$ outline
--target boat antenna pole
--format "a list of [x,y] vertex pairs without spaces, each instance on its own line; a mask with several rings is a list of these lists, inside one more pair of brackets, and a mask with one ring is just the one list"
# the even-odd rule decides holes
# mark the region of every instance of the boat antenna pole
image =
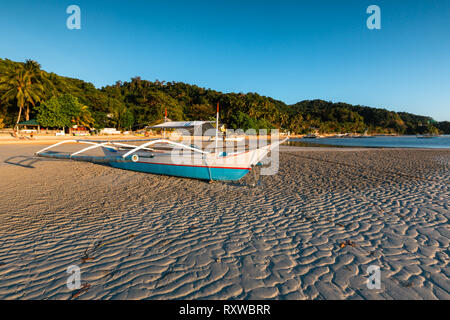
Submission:
[[217,152],[218,144],[218,134],[219,126],[218,128],[219,124],[219,102],[217,102],[217,107],[216,120],[216,124],[215,141],[215,152]]

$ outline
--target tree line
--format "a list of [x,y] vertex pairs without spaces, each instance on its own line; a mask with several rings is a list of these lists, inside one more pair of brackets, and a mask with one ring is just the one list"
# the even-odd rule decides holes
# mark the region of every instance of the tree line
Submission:
[[434,133],[450,133],[448,122],[438,123],[430,117],[363,106],[319,100],[305,100],[289,106],[281,101],[254,93],[225,93],[180,82],[149,81],[136,77],[124,82],[118,81],[114,84],[97,89],[93,84],[77,79],[61,76],[43,71],[36,61],[15,62],[7,59],[0,59],[0,126],[13,127],[22,120],[37,119],[41,126],[59,128],[80,125],[98,129],[106,127],[113,127],[124,130],[135,130],[161,121],[167,108],[169,118],[173,120],[214,120],[216,103],[220,104],[220,121],[230,128],[239,129],[267,129],[276,128],[300,134],[316,131],[322,133],[343,133],[354,132],[411,134]]

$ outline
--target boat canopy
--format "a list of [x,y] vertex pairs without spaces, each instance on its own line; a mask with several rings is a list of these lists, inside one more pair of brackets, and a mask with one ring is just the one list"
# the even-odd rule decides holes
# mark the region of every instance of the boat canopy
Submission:
[[156,125],[152,126],[149,128],[161,129],[165,128],[170,129],[185,128],[189,128],[198,126],[202,126],[207,124],[211,125],[215,121],[168,121],[170,122],[166,122]]
[[207,136],[214,136],[215,127],[213,125],[214,121],[169,121],[171,122],[166,122],[156,125],[149,127],[155,129],[183,129],[187,132],[179,132],[183,135],[198,136],[196,135]]

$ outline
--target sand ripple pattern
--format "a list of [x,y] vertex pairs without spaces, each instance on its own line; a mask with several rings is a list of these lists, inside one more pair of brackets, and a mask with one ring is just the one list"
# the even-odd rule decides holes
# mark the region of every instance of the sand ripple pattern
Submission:
[[[2,163],[0,169],[0,299],[72,299],[74,294],[66,286],[66,267],[74,264],[80,266],[82,283],[90,283],[90,288],[75,299],[450,299],[450,284],[449,280],[450,196],[449,151],[424,150],[322,151],[294,151],[281,152],[281,167],[278,176],[261,176],[261,184],[253,189],[247,184],[249,177],[237,183],[213,183],[125,171],[95,164],[64,161],[36,161],[31,168]],[[381,290],[369,290],[366,285],[367,277],[366,269],[370,265],[381,266]],[[30,146],[21,153],[28,157],[38,148]],[[0,152],[14,152],[1,146]]]

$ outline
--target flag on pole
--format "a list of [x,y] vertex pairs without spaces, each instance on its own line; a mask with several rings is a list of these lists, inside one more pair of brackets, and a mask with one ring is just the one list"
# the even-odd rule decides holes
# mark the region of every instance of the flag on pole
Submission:
[[218,145],[218,138],[219,122],[219,102],[217,102],[217,109],[216,120],[216,124],[215,141],[215,151],[217,155],[218,153],[217,149]]
[[[165,113],[164,122],[167,122],[167,108],[165,108]],[[164,139],[166,136],[166,130],[164,127],[163,134]]]

